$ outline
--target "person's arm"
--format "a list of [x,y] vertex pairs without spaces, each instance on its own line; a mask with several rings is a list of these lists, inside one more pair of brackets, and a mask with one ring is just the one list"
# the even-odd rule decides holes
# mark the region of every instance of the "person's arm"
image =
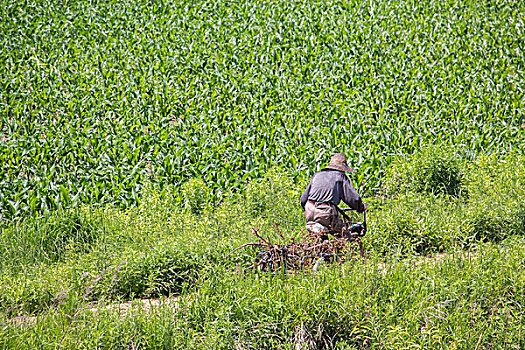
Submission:
[[361,213],[366,209],[366,205],[363,203],[361,198],[352,185],[350,181],[345,174],[343,182],[343,187],[342,200],[349,206],[353,209]]
[[308,202],[308,198],[311,185],[311,180],[306,189],[301,196],[300,201],[301,201],[301,205],[303,208],[304,210],[307,200]]

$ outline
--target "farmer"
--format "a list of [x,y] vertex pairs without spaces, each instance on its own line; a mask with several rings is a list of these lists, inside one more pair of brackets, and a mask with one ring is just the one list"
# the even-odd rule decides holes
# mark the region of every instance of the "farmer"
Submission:
[[307,187],[301,197],[301,204],[305,212],[307,227],[308,231],[319,232],[329,232],[335,234],[341,234],[343,230],[343,222],[336,207],[341,200],[353,209],[361,213],[367,209],[366,204],[362,202],[361,198],[351,184],[345,172],[356,172],[348,166],[346,158],[342,153],[337,153],[333,155],[328,166],[320,171],[314,174]]

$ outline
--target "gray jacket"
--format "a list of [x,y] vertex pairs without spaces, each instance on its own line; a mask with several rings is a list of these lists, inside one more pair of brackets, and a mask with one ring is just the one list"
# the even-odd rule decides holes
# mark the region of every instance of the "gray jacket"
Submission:
[[308,200],[317,203],[331,203],[337,205],[342,201],[355,210],[361,212],[365,209],[361,198],[351,184],[350,181],[344,172],[330,169],[324,169],[319,172],[314,174],[304,193],[301,196],[301,203],[303,210]]

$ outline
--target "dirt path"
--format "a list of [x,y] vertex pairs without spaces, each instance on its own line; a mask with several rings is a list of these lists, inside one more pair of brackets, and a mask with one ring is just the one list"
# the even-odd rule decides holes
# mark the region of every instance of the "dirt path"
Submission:
[[[88,313],[97,313],[102,310],[117,310],[121,316],[125,316],[133,305],[137,305],[142,311],[149,313],[151,309],[154,309],[162,305],[169,305],[174,306],[178,305],[179,296],[162,299],[137,299],[122,303],[117,303],[99,306],[97,302],[90,303],[79,309],[77,311],[76,315],[84,315]],[[19,316],[5,320],[5,324],[16,326],[34,325],[38,320],[38,316]],[[436,263],[440,263],[452,254],[440,253],[426,257],[420,257],[416,263],[418,265],[424,263],[428,263],[432,262]],[[386,274],[386,263],[380,263],[379,266],[380,273]]]
[[[169,297],[171,298],[157,299],[137,299],[122,303],[117,303],[99,306],[98,303],[90,303],[81,308],[78,309],[75,316],[85,315],[89,313],[95,314],[102,310],[111,310],[118,311],[121,316],[125,316],[132,307],[133,306],[137,305],[139,309],[149,314],[150,310],[166,305],[177,306],[178,304],[179,297]],[[26,326],[35,324],[38,320],[38,316],[29,316],[18,316],[6,320],[5,324],[13,326]]]
[[119,303],[107,305],[101,308],[99,307],[91,307],[87,310],[91,312],[96,313],[102,310],[118,310],[121,315],[126,315],[130,308],[135,304],[139,304],[139,307],[147,313],[149,313],[151,309],[155,309],[161,305],[170,305],[174,306],[178,304],[179,297],[169,297],[171,298],[159,299],[137,299],[123,303]]

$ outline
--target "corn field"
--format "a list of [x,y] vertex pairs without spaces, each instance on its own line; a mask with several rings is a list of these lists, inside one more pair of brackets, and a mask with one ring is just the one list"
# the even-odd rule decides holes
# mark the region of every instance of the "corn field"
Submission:
[[11,221],[25,214],[85,203],[116,203],[124,207],[138,203],[143,186],[152,182],[161,190],[171,186],[177,188],[191,178],[201,178],[218,194],[263,176],[271,167],[285,168],[297,177],[307,177],[327,162],[334,151],[344,152],[358,172],[352,179],[359,191],[379,191],[384,170],[396,157],[409,154],[423,145],[444,143],[456,145],[464,158],[472,159],[479,153],[503,153],[525,143],[524,90],[525,3],[519,0],[485,1],[450,0],[320,1],[145,1],[32,1],[2,0],[0,8],[0,147],[0,215]]

